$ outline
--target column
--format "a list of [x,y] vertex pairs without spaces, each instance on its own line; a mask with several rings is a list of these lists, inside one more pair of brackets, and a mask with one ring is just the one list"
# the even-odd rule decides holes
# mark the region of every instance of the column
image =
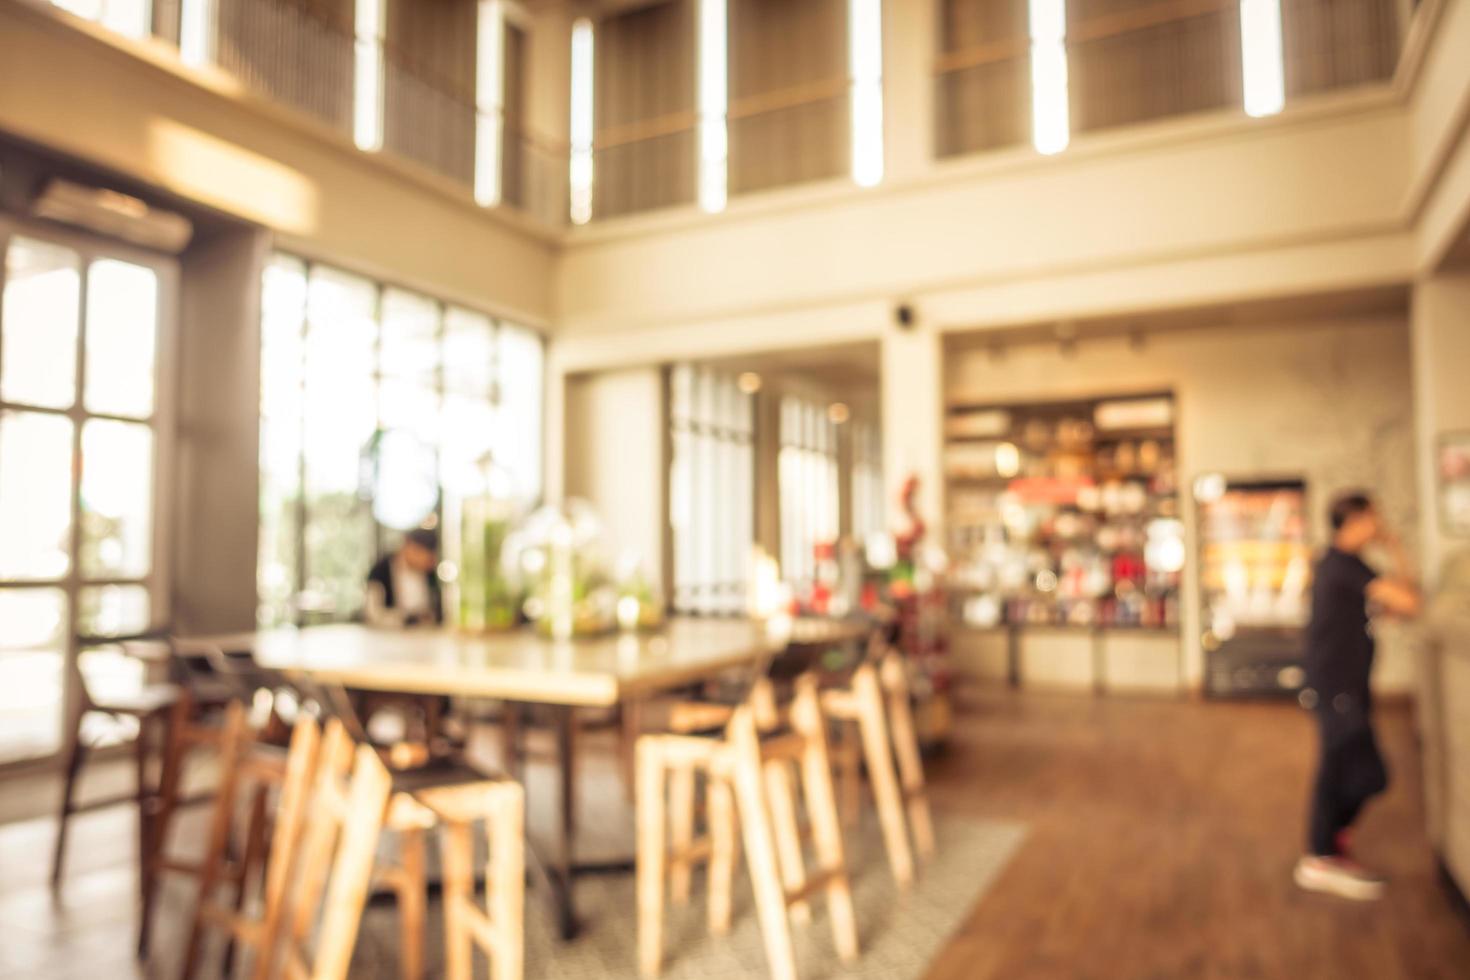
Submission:
[[1470,538],[1451,535],[1442,510],[1437,466],[1440,441],[1445,434],[1470,432],[1470,386],[1465,383],[1465,366],[1470,363],[1470,271],[1432,276],[1415,284],[1411,306],[1411,333],[1416,445],[1419,470],[1419,546],[1425,583],[1434,583],[1443,560],[1454,551],[1470,547]]
[[906,329],[894,324],[886,329],[881,342],[881,413],[883,461],[889,526],[898,530],[908,525],[897,497],[910,475],[919,477],[918,510],[928,528],[926,539],[930,545],[943,545],[942,481],[943,373],[942,336],[920,318]]
[[909,0],[885,0],[883,7],[884,36],[883,65],[885,183],[906,181],[926,172],[931,167],[934,151],[934,83],[932,68],[936,50],[937,1],[913,2]]

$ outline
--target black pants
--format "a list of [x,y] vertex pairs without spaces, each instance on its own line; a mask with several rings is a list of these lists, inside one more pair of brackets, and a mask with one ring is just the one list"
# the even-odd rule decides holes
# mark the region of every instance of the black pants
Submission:
[[1310,853],[1326,856],[1339,854],[1338,834],[1352,824],[1367,801],[1387,788],[1388,774],[1371,727],[1371,698],[1365,693],[1351,694],[1339,693],[1335,695],[1322,694],[1316,709],[1320,736],[1320,761],[1312,797],[1308,844]]

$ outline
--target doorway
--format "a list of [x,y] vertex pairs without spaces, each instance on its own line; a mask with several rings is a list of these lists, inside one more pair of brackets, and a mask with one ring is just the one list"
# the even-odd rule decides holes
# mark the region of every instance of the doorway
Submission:
[[168,613],[168,585],[161,508],[171,433],[168,365],[178,274],[174,260],[96,239],[0,218],[0,767],[54,761],[63,744],[64,723],[78,696],[75,677],[82,675],[95,694],[127,691],[143,683],[143,665],[123,655],[116,643],[161,627]]

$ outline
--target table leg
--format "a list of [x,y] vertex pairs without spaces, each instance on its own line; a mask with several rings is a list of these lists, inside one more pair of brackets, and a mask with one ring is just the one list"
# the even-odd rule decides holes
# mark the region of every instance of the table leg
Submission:
[[575,786],[576,782],[575,735],[575,709],[570,706],[557,706],[554,710],[554,719],[559,786],[558,801],[557,839],[554,846],[553,869],[555,878],[559,880],[561,899],[559,903],[559,930],[563,939],[571,939],[577,934],[578,926],[574,904]]

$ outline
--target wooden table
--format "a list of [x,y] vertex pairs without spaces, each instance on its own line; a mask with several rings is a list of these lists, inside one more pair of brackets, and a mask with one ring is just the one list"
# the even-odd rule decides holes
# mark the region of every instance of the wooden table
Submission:
[[[582,707],[610,707],[708,679],[734,668],[755,667],[792,646],[836,645],[863,639],[869,627],[858,620],[788,619],[783,626],[743,619],[703,619],[676,617],[657,633],[627,634],[559,642],[526,630],[477,636],[446,629],[372,629],[355,624],[265,631],[204,639],[223,650],[251,650],[261,666],[356,690],[493,699],[508,702],[508,730],[524,704],[544,705],[553,714],[559,774],[559,817],[550,859],[543,861],[563,938],[572,938],[577,930],[572,884],[576,875],[629,867],[629,862],[580,866],[574,861],[575,711]],[[180,640],[181,649],[198,641]]]

